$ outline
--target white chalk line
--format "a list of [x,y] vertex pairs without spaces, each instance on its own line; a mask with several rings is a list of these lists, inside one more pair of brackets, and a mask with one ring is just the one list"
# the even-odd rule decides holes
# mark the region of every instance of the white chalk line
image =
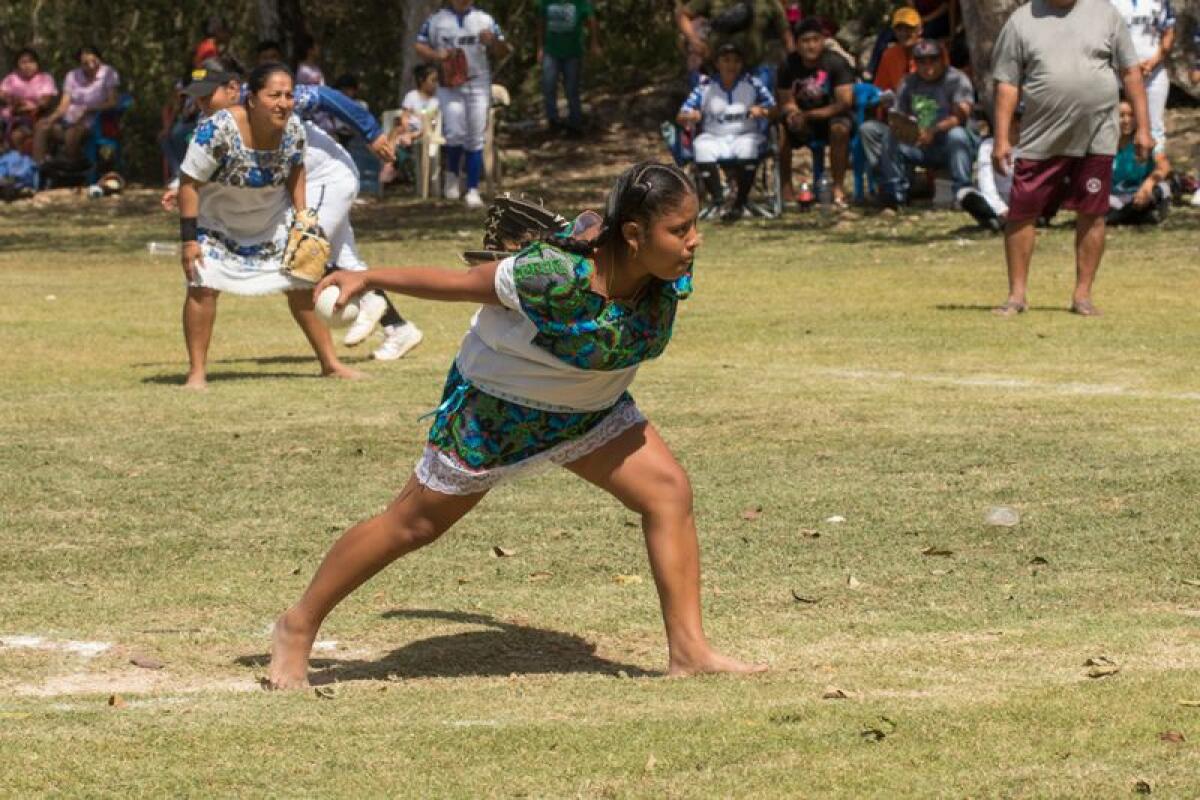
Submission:
[[823,369],[816,372],[832,378],[872,383],[893,382],[910,382],[976,388],[1018,390],[1026,390],[1073,396],[1093,396],[1153,400],[1200,401],[1200,392],[1163,392],[1134,389],[1116,384],[1095,384],[1076,382],[1062,383],[1044,382],[1020,378],[1006,378],[984,375],[956,375],[916,374],[890,370],[850,369]]

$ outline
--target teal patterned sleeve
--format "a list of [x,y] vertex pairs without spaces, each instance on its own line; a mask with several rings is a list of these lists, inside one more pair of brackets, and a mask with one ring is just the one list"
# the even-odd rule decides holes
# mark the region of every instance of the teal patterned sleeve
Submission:
[[559,334],[567,332],[571,326],[595,317],[603,305],[603,298],[590,290],[592,267],[587,259],[543,243],[534,243],[516,255],[512,266],[513,286],[521,311],[544,333]]

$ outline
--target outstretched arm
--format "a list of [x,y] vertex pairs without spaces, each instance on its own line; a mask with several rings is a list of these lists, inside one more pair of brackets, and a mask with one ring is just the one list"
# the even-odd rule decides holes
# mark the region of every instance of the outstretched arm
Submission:
[[501,304],[495,288],[495,279],[498,262],[489,262],[464,270],[430,267],[385,268],[356,272],[340,270],[327,275],[314,289],[314,299],[328,286],[339,286],[341,296],[335,305],[340,310],[349,300],[365,291],[378,290],[398,293],[429,300],[497,305]]

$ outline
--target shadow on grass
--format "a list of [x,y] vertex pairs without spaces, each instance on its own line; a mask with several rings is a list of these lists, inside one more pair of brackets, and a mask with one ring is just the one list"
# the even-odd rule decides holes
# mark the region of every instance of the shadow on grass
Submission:
[[[489,615],[428,609],[398,609],[383,613],[384,619],[429,620],[481,626],[488,628],[427,638],[409,643],[375,660],[314,658],[310,662],[310,682],[315,685],[361,680],[385,680],[391,678],[470,677],[498,677],[513,674],[544,674],[589,673],[616,676],[623,671],[628,677],[644,677],[660,675],[637,666],[608,660],[595,655],[595,645],[576,635],[500,621]],[[270,660],[268,655],[253,655],[235,658],[235,663],[242,666],[266,666]]]
[[[939,304],[932,307],[936,310],[946,311],[992,312],[1000,303],[991,305],[979,304]],[[1058,307],[1046,306],[1029,306],[1028,312],[1071,313],[1069,308],[1065,306]]]
[[[314,379],[323,377],[317,373],[281,372],[241,372],[226,371],[222,372],[211,372],[206,376],[209,384],[230,381],[266,379],[293,378]],[[185,375],[183,371],[175,373],[167,373],[149,376],[141,379],[142,384],[159,385],[169,385],[182,386],[185,380]]]

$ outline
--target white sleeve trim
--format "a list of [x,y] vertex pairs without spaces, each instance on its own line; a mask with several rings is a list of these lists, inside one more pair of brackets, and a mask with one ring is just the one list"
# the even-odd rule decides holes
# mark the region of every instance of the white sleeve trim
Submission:
[[515,258],[511,256],[502,260],[497,267],[495,277],[495,287],[498,298],[504,306],[515,311],[521,311],[519,296],[516,289],[514,272]]

